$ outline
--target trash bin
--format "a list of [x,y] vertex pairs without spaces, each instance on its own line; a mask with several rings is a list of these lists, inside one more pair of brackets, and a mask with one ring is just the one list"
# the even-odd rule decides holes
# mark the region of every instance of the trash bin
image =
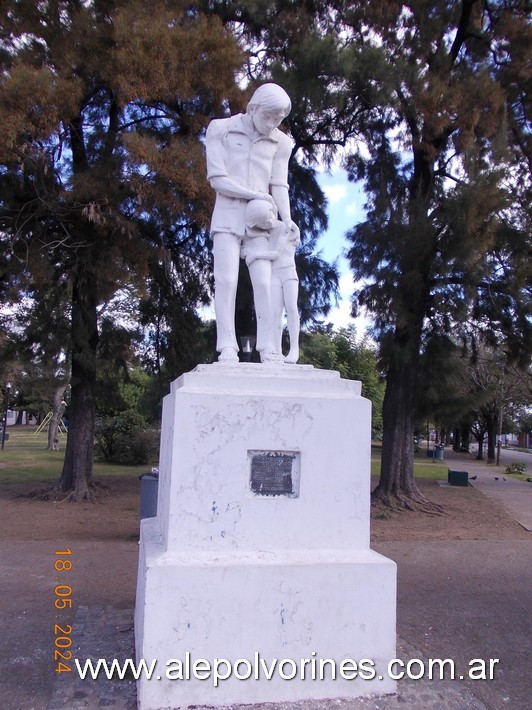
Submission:
[[438,446],[433,449],[427,450],[427,457],[431,458],[434,460],[443,460],[444,458],[444,448]]
[[444,458],[444,448],[439,446],[434,448],[434,459],[437,460],[443,460]]
[[460,471],[448,469],[448,484],[451,486],[468,486],[468,471]]
[[159,476],[158,471],[151,471],[153,472],[143,474],[139,477],[141,482],[140,489],[140,519],[156,517],[157,513],[158,483]]

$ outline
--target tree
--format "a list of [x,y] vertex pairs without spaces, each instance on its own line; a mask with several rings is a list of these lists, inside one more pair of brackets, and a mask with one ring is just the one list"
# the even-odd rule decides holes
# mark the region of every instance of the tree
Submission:
[[522,410],[529,402],[530,396],[527,386],[530,380],[530,370],[510,363],[508,356],[502,349],[485,346],[479,347],[465,337],[459,340],[443,336],[433,336],[427,344],[421,357],[419,384],[416,400],[416,413],[418,420],[425,421],[430,417],[432,421],[455,434],[455,450],[468,450],[469,436],[473,435],[479,445],[478,459],[483,459],[483,446],[486,436],[488,447],[488,463],[494,463],[497,435],[512,429]]
[[[523,2],[439,1],[420,0],[413,3],[396,2],[343,4],[345,23],[351,28],[354,80],[363,57],[372,52],[374,84],[379,88],[378,100],[367,108],[359,128],[363,146],[346,160],[350,178],[364,180],[367,198],[367,220],[350,231],[351,249],[349,255],[355,278],[367,282],[357,293],[357,302],[373,313],[387,375],[383,414],[384,425],[382,473],[372,498],[388,505],[432,508],[414,483],[412,442],[414,403],[421,354],[430,332],[449,333],[455,324],[469,319],[483,335],[504,341],[509,357],[520,357],[529,350],[531,334],[528,248],[526,217],[515,194],[524,189],[523,162],[527,160],[522,101],[527,77],[522,73],[525,36],[531,35]],[[356,44],[355,40],[365,41],[368,51]]]
[[17,387],[19,407],[38,415],[52,413],[48,427],[47,450],[57,450],[60,424],[65,406],[64,397],[70,382],[69,371],[69,332],[68,311],[69,289],[66,279],[56,278],[43,285],[32,282],[27,273],[15,275],[12,271],[6,282],[5,300],[9,316],[5,318],[5,331],[4,356],[9,361],[17,364]]
[[378,367],[378,359],[375,347],[369,343],[367,337],[357,339],[356,328],[352,326],[335,330],[331,327],[316,326],[309,331],[302,333],[300,362],[314,365],[319,368],[338,370],[343,378],[362,381],[362,395],[372,401],[372,438],[379,438],[382,434],[382,405],[384,393],[384,382]]
[[120,285],[147,276],[148,259],[163,262],[171,252],[177,269],[205,283],[196,259],[206,248],[208,216],[211,197],[205,178],[201,135],[212,113],[223,113],[227,100],[239,99],[233,76],[242,59],[235,41],[216,18],[205,15],[193,1],[153,2],[105,0],[86,2],[8,0],[1,5],[0,48],[2,104],[0,108],[0,228],[4,265],[27,272],[40,283],[66,277],[71,288],[71,391],[68,444],[59,488],[76,500],[90,497],[95,407],[96,359],[98,340],[98,304],[108,299]]
[[[139,321],[144,333],[144,352],[142,359],[146,367],[157,376],[159,383],[159,399],[167,393],[169,383],[178,376],[196,366],[198,362],[207,363],[214,361],[216,354],[215,347],[216,339],[214,328],[210,328],[203,323],[194,306],[198,301],[207,303],[205,287],[196,281],[192,271],[190,280],[187,274],[177,275],[170,264],[150,264],[151,277],[147,291],[140,303],[139,314]],[[205,267],[206,273],[210,275],[210,271]],[[195,291],[195,298],[190,298]]]
[[477,459],[481,460],[483,456],[483,441],[487,437],[487,463],[494,463],[496,459],[497,436],[502,435],[505,425],[518,419],[520,414],[530,401],[529,387],[531,375],[528,368],[517,367],[509,362],[506,354],[499,348],[482,347],[463,373],[463,385],[471,404],[469,416],[472,421],[471,428],[479,446]]

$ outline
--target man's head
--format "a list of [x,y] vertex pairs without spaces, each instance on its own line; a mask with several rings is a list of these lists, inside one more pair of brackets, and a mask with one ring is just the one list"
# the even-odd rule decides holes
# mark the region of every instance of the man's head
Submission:
[[272,204],[266,200],[256,199],[248,202],[246,208],[246,212],[245,216],[246,220],[246,225],[251,228],[257,228],[267,230],[271,230],[275,224],[276,216]]
[[267,135],[277,128],[284,118],[290,113],[291,107],[291,102],[287,93],[279,85],[272,83],[268,83],[259,87],[254,93],[247,107],[247,112],[251,117],[257,131],[264,135]]

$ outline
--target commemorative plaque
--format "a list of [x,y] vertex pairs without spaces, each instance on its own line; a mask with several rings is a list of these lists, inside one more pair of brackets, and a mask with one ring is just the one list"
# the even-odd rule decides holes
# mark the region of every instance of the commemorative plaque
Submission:
[[297,497],[298,493],[299,475],[297,464],[299,456],[297,452],[269,451],[249,451],[250,467],[250,488],[254,494],[262,496],[274,496]]

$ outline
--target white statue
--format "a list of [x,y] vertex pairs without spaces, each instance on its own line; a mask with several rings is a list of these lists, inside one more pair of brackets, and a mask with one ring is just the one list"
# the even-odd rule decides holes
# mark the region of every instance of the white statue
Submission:
[[[241,244],[246,232],[246,209],[248,202],[255,200],[268,201],[275,211],[272,217],[272,229],[278,215],[287,236],[293,231],[288,192],[288,163],[292,148],[291,140],[277,128],[291,110],[291,103],[287,94],[279,85],[269,83],[256,89],[247,107],[246,113],[211,121],[206,134],[207,177],[217,195],[211,225],[214,248],[215,306],[217,330],[217,347],[220,361],[238,361],[238,346],[235,330],[235,304]],[[263,258],[252,261],[250,270],[257,320],[257,336],[256,347],[263,361],[280,359],[279,349],[276,343],[279,327],[272,313],[272,260]]]
[[[295,264],[295,251],[300,239],[300,231],[293,221],[289,233],[283,223],[276,219],[274,209],[270,203],[264,200],[253,200],[248,203],[246,211],[246,230],[242,245],[241,253],[249,269],[252,280],[256,303],[255,284],[259,287],[260,298],[264,301],[269,300],[269,317],[267,327],[269,327],[275,354],[281,359],[282,355],[283,310],[286,309],[290,344],[290,350],[284,362],[296,363],[299,358],[299,336],[300,322],[297,302],[299,281]],[[257,333],[261,327],[260,315],[257,315]]]

